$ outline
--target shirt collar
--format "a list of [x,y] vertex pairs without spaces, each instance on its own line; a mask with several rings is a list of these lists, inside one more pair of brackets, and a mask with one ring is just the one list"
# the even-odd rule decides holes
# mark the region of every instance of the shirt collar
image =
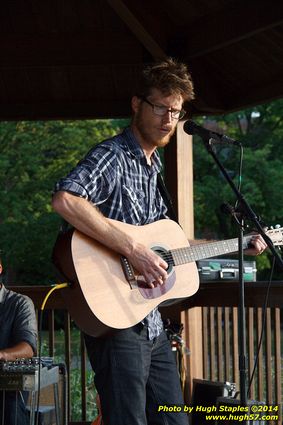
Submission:
[[[144,153],[141,147],[133,133],[130,127],[127,127],[123,132],[127,146],[127,148],[133,156],[140,159],[141,160],[146,164],[146,158]],[[159,154],[156,149],[152,155],[151,159],[152,163],[152,169],[158,173],[159,173],[162,167],[162,165]]]
[[1,283],[0,294],[0,302],[1,304],[4,300],[5,293],[6,289],[3,283]]

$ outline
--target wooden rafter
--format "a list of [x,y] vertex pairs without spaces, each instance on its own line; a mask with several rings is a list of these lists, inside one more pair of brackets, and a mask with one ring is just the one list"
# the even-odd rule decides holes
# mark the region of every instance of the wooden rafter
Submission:
[[257,1],[250,1],[243,0],[236,2],[231,8],[230,4],[220,12],[215,13],[198,20],[191,26],[185,30],[185,37],[187,41],[188,50],[187,57],[191,59],[205,55],[246,39],[254,35],[282,24],[283,8],[283,2],[277,0],[271,3],[267,0]]
[[134,15],[126,6],[122,0],[107,0],[109,4],[115,11],[131,31],[148,51],[154,59],[161,59],[167,57],[164,51],[154,39],[151,35]]

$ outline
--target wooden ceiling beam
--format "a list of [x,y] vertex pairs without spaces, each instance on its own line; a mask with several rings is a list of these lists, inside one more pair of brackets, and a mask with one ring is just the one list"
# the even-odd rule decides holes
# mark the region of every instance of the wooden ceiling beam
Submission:
[[108,43],[105,43],[105,32],[99,31],[94,31],[82,34],[72,33],[57,34],[55,35],[47,33],[38,35],[30,34],[0,34],[0,47],[1,55],[0,68],[14,67],[55,66],[79,66],[93,65],[102,66],[106,64],[124,64],[129,62],[129,50],[131,53],[130,62],[134,64],[139,64],[142,59],[142,50],[136,38],[120,32],[108,30],[107,35]]
[[283,94],[283,89],[282,72],[278,76],[274,75],[266,80],[258,81],[253,85],[255,86],[250,86],[248,91],[245,87],[233,94],[232,100],[225,105],[226,109],[231,111],[251,107],[258,104],[270,102],[273,100],[282,98]]
[[145,48],[151,55],[155,59],[163,59],[167,56],[164,51],[151,35],[140,22],[135,16],[127,7],[122,0],[107,0],[109,4],[115,11],[122,20],[130,30],[142,44]]
[[239,0],[234,5],[228,4],[227,8],[223,9],[219,12],[209,15],[197,21],[191,26],[182,29],[183,36],[186,41],[187,49],[186,58],[191,59],[203,56],[214,51],[224,48],[243,40],[251,37],[254,35],[283,24],[283,4],[282,0],[275,0],[271,2],[268,0],[263,0],[259,1],[255,0]]
[[44,120],[49,119],[53,120],[62,119],[96,119],[130,117],[131,113],[129,102],[119,101],[100,101],[98,102],[75,102],[77,101],[69,102],[64,101],[60,102],[30,102],[24,103],[0,104],[0,121],[19,120]]

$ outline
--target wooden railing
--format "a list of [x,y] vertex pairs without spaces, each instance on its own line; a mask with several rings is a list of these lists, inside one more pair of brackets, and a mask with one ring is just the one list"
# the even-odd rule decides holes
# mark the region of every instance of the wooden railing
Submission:
[[[191,353],[187,358],[193,357],[195,353],[189,345],[194,332],[199,332],[197,338],[202,348],[202,355],[197,360],[202,366],[202,378],[213,381],[226,381],[235,382],[239,388],[238,354],[238,304],[239,292],[237,282],[223,283],[202,283],[196,295],[170,308],[162,308],[163,317],[174,317],[174,320],[183,320],[185,327],[185,340]],[[275,282],[271,284],[267,304],[266,316],[263,315],[267,286],[266,282],[246,283],[245,294],[246,316],[247,362],[248,373],[249,377],[252,371],[263,324],[264,328],[262,346],[258,356],[258,365],[256,369],[255,376],[250,388],[250,398],[272,404],[282,404],[282,342],[283,282]],[[55,336],[54,316],[56,310],[63,310],[64,319],[63,323],[65,347],[64,359],[68,373],[68,383],[70,380],[72,355],[71,348],[71,319],[65,308],[64,301],[59,292],[51,295],[46,307],[48,318],[49,356],[54,356]],[[82,336],[80,341],[81,383],[81,420],[75,424],[88,424],[87,420],[86,375],[87,363],[84,343]],[[26,295],[32,299],[37,309],[40,309],[44,298],[50,288],[42,286],[23,286],[11,288]],[[194,310],[200,310],[200,323],[194,324],[189,323],[190,313]],[[194,378],[194,370],[188,367],[189,379]],[[71,408],[69,404],[68,411],[71,419]],[[186,398],[189,402],[191,394],[187,394]]]
[[[273,282],[268,289],[267,282],[250,282],[245,284],[246,356],[247,377],[250,381],[256,358],[258,354],[258,359],[254,377],[250,385],[249,399],[282,406],[282,386],[283,382],[282,367],[283,320],[282,316],[283,310],[283,282]],[[206,282],[201,285],[197,294],[182,303],[182,308],[185,312],[184,317],[190,314],[193,309],[201,310],[200,323],[193,329],[188,328],[187,335],[188,342],[192,339],[192,333],[199,332],[199,338],[202,348],[202,354],[200,360],[202,364],[202,378],[207,380],[236,382],[238,391],[240,386],[239,371],[239,350],[238,337],[239,333],[238,320],[239,286],[237,282],[224,283],[220,282]],[[259,354],[258,347],[262,334],[262,343]],[[191,370],[193,377],[195,371]],[[281,406],[279,410],[281,418]],[[249,381],[246,386],[249,388]]]

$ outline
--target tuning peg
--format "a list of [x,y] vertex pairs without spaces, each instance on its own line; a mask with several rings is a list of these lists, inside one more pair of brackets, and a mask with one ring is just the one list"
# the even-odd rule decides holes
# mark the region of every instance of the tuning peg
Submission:
[[276,224],[275,227],[275,229],[278,229],[282,226],[280,224]]

